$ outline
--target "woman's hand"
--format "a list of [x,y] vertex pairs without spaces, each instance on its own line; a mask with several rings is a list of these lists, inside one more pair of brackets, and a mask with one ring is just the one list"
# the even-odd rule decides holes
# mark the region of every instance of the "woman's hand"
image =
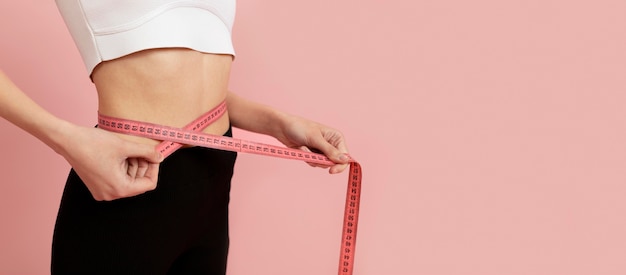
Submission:
[[327,126],[302,118],[286,114],[268,106],[253,102],[241,97],[234,93],[229,92],[226,100],[228,106],[231,125],[246,130],[267,135],[271,135],[290,148],[299,148],[306,151],[314,151],[323,153],[331,160],[338,164],[330,166],[322,166],[315,164],[309,163],[310,165],[327,168],[330,167],[329,172],[332,174],[339,173],[346,169],[350,160],[343,135],[338,131]]
[[63,156],[70,164],[83,181],[95,199],[99,201],[105,200],[107,201],[141,194],[156,188],[159,168],[162,157],[153,146],[128,141],[121,138],[112,133],[96,128],[81,127],[69,124],[62,133],[64,137],[59,149],[54,149]]
[[4,73],[0,70],[0,117],[4,118],[41,140],[67,160],[84,182],[96,200],[111,200],[140,194],[155,188],[157,183],[159,164],[163,159],[153,146],[130,142],[122,139],[114,134],[95,128],[80,127],[58,118],[46,111],[20,90]]
[[330,167],[329,173],[333,174],[341,172],[347,168],[350,159],[344,136],[337,130],[310,120],[290,115],[284,115],[281,119],[280,130],[274,136],[282,143],[291,148],[299,148],[308,152],[316,151],[322,153],[337,164],[332,166],[327,166],[309,163],[312,166],[326,168]]

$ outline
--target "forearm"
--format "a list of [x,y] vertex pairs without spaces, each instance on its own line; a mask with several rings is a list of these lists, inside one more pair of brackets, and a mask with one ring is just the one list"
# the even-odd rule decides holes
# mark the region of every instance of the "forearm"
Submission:
[[44,142],[55,151],[59,152],[63,137],[62,136],[64,130],[73,125],[56,117],[45,110],[26,95],[0,70],[0,116]]
[[242,129],[275,137],[282,131],[283,123],[288,115],[268,106],[251,101],[239,96],[233,92],[229,92],[226,99],[229,112],[229,116],[232,126]]
[[331,159],[336,165],[320,167],[330,167],[329,173],[339,173],[345,169],[350,158],[347,154],[348,152],[343,135],[339,131],[313,121],[296,116],[284,113],[270,107],[247,100],[229,91],[226,99],[229,111],[229,116],[232,126],[246,130],[272,136],[288,147],[311,151],[319,151]]

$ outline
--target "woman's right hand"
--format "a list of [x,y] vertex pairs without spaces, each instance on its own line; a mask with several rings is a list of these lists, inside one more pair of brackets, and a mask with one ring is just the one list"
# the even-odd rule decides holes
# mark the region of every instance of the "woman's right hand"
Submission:
[[101,129],[84,127],[69,124],[63,132],[63,141],[57,151],[66,159],[83,181],[96,201],[108,201],[120,198],[135,196],[155,189],[157,184],[159,165],[163,158],[159,152],[153,146],[129,141],[121,138],[112,133]]
[[153,146],[136,143],[122,139],[114,134],[100,129],[77,126],[54,116],[42,108],[16,86],[4,73],[0,70],[0,117],[4,118],[41,140],[66,159],[85,183],[95,200],[110,200],[137,195],[156,188],[159,168],[159,164],[163,159]]

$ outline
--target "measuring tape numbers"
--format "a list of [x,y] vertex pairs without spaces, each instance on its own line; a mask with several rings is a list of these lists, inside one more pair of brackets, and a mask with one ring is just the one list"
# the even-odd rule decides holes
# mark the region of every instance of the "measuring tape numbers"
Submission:
[[[100,114],[98,116],[98,127],[105,130],[125,134],[149,138],[162,141],[156,148],[165,158],[184,145],[191,145],[244,153],[250,153],[281,158],[305,161],[311,163],[326,165],[336,164],[324,155],[290,148],[266,144],[228,137],[208,134],[200,132],[226,112],[226,103],[222,103],[182,128],[178,128],[143,122],[111,117]],[[355,251],[359,212],[362,172],[360,164],[351,158],[350,162],[348,184],[344,213],[339,266],[339,275],[353,275]]]

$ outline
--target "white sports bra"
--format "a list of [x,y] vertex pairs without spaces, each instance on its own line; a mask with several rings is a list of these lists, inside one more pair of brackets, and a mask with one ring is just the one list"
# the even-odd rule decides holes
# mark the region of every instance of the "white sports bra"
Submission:
[[139,51],[147,49],[171,47],[182,47],[208,53],[235,54],[232,43],[231,33],[235,15],[235,0],[56,0],[57,6],[80,52],[86,67],[90,75],[95,67],[102,61],[110,60]]

